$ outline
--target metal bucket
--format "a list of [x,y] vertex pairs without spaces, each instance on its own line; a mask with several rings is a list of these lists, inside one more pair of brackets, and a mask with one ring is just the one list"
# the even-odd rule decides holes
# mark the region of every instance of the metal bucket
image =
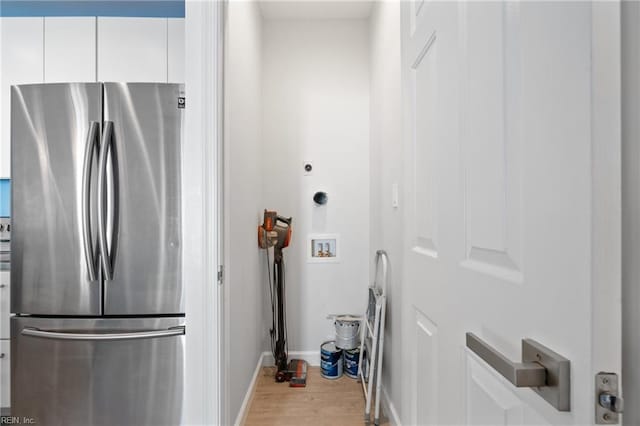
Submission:
[[360,353],[360,347],[352,350],[344,350],[343,354],[344,360],[344,373],[349,377],[357,379],[358,377],[358,368]]
[[328,379],[336,379],[342,376],[343,368],[342,350],[336,347],[335,341],[326,341],[321,346],[321,376]]
[[360,319],[351,315],[337,316],[334,323],[336,331],[336,347],[346,350],[351,350],[357,348],[359,345],[359,337]]

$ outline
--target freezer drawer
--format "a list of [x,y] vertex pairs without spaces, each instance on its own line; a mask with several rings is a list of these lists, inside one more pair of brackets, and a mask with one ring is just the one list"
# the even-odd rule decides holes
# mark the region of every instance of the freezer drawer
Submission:
[[38,425],[94,425],[177,425],[181,423],[183,399],[184,353],[184,318],[104,319],[58,319],[13,317],[11,321],[12,378],[11,385],[11,415],[33,418]]

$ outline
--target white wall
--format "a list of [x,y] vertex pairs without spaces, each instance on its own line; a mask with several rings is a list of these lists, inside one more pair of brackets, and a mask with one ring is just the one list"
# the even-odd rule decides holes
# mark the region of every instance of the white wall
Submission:
[[[280,214],[294,217],[292,245],[285,251],[289,351],[319,351],[320,344],[336,333],[332,323],[324,318],[330,313],[362,313],[366,303],[366,292],[369,282],[369,260],[372,255],[369,242],[369,50],[367,20],[266,20],[263,25],[263,178],[264,207],[277,210]],[[338,233],[341,237],[341,262],[325,264],[307,263],[307,238],[310,233]],[[315,207],[311,197],[317,189],[326,191],[330,199],[325,207]],[[312,161],[314,167],[312,176],[303,176],[303,161]]]
[[623,349],[622,384],[626,401],[623,419],[625,425],[640,425],[640,366],[637,361],[640,357],[640,336],[637,331],[640,320],[640,251],[640,86],[640,2],[624,1],[622,5],[622,166],[622,196],[623,204],[622,223],[623,229],[622,238],[623,244],[622,281],[623,325],[622,329]]
[[[370,157],[371,169],[370,174],[371,196],[371,250],[383,249],[387,251],[390,260],[389,281],[387,288],[387,308],[385,342],[385,348],[383,362],[383,388],[396,410],[400,410],[402,399],[402,380],[407,377],[400,368],[402,359],[400,338],[402,334],[401,323],[402,256],[403,218],[404,200],[398,199],[399,203],[397,208],[392,205],[393,184],[400,185],[403,181],[402,119],[401,78],[400,3],[395,1],[382,1],[374,4],[370,19],[371,119],[371,153]],[[397,193],[402,194],[402,189],[399,185]]]
[[266,332],[263,323],[263,312],[267,302],[264,296],[264,261],[257,245],[257,229],[263,207],[262,182],[264,178],[261,143],[261,19],[259,7],[255,2],[233,1],[228,4],[225,84],[225,263],[225,293],[226,301],[225,312],[227,376],[228,390],[226,406],[228,411],[225,415],[228,424],[235,419],[248,388],[259,357],[266,346]]

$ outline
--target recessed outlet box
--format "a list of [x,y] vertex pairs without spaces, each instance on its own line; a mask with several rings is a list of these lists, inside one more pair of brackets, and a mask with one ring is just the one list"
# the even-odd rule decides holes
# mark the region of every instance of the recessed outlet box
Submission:
[[329,262],[339,262],[340,248],[339,242],[340,238],[338,234],[313,234],[308,236],[308,252],[307,261],[312,263]]

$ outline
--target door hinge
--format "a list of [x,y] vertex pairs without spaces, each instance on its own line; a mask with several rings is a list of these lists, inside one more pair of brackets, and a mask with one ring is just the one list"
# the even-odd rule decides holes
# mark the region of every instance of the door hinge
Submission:
[[222,285],[224,281],[224,267],[223,265],[219,265],[217,275],[217,280],[219,285]]

